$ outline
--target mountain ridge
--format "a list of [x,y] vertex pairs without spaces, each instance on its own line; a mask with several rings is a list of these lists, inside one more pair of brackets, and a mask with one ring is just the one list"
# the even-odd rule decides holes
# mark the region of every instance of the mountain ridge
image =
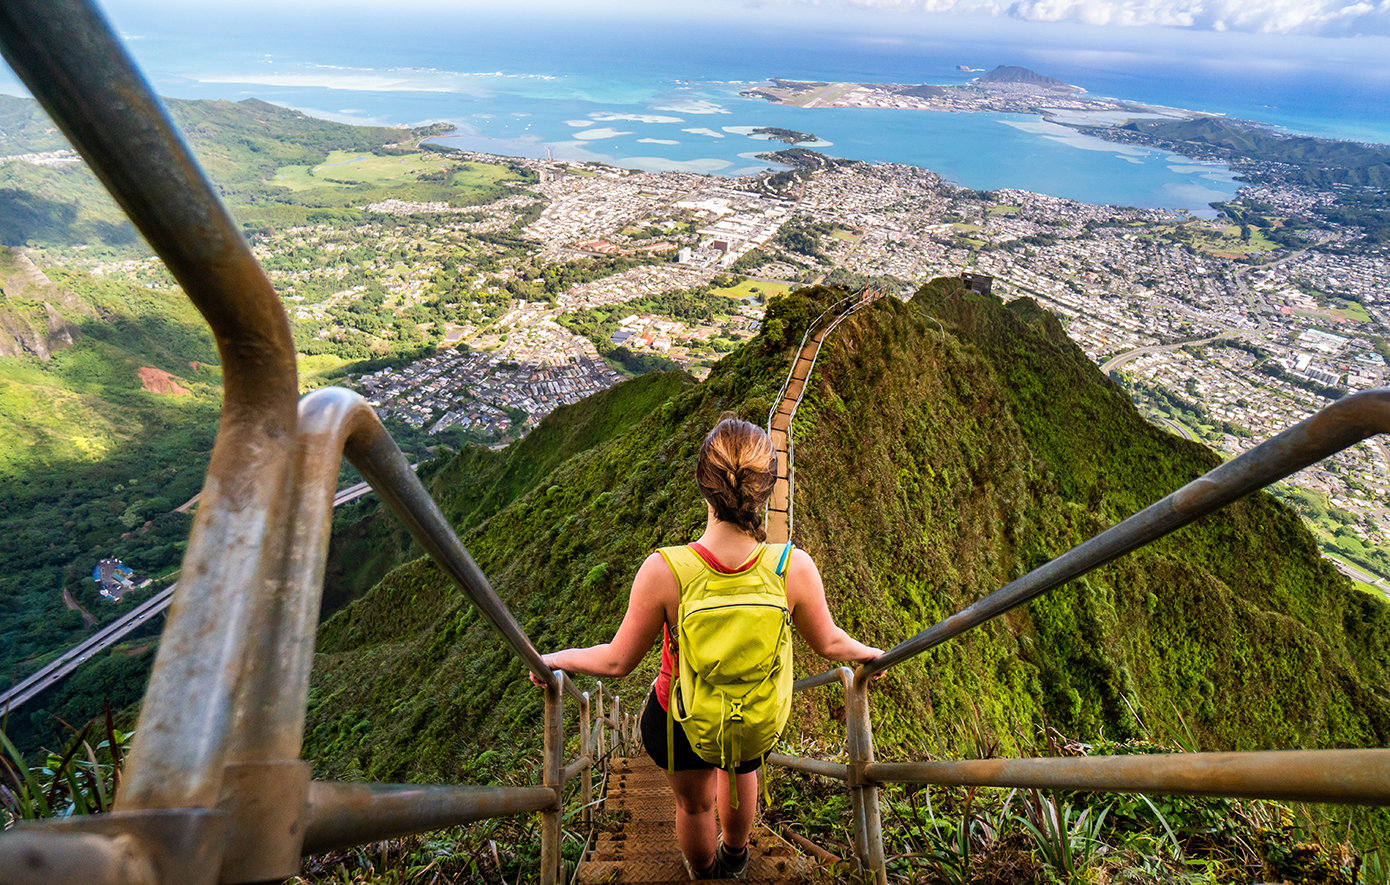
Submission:
[[[818,560],[836,618],[852,633],[887,648],[1020,575],[1217,464],[1214,453],[1148,425],[1037,304],[972,296],[955,280],[937,280],[905,305],[890,298],[844,323],[824,350],[797,418],[797,541]],[[1373,690],[1390,674],[1390,606],[1358,592],[1321,558],[1295,513],[1259,492],[1138,553],[1122,559],[892,671],[873,694],[875,736],[884,759],[964,753],[969,717],[1007,753],[1044,723],[1074,736],[1178,735],[1188,727],[1205,748],[1383,745],[1390,736],[1390,701]],[[466,534],[465,543],[540,649],[606,641],[617,626],[631,574],[652,547],[697,536],[705,514],[689,476],[701,437],[725,408],[761,422],[784,375],[791,341],[834,293],[807,289],[769,304],[767,332],[720,363],[706,382],[676,395],[629,429],[561,463],[549,476]],[[540,703],[517,661],[431,564],[420,559],[394,571],[322,627],[304,750],[321,775],[452,780],[522,776],[533,760]],[[798,697],[793,735],[836,743],[839,700],[827,691]],[[656,669],[654,653],[614,690],[637,702]],[[798,644],[798,676],[826,667]],[[1097,465],[1071,464],[1086,447],[1095,447]]]
[[0,309],[0,358],[30,354],[48,362],[54,351],[73,346],[81,333],[75,319],[93,317],[94,313],[88,305],[71,292],[61,289],[22,252],[0,246],[0,288],[5,300]]

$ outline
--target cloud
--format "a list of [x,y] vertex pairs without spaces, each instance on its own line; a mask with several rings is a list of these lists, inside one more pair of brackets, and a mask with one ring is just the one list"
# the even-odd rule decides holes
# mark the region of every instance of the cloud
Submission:
[[1390,1],[1349,0],[1017,0],[1008,10],[1009,15],[1029,21],[1076,21],[1093,25],[1158,25],[1213,31],[1237,31],[1266,34],[1299,34],[1333,36],[1376,35],[1390,34]]
[[[1232,31],[1263,34],[1332,36],[1390,36],[1390,0],[1015,0],[1004,8],[993,0],[837,0],[840,7],[906,13],[974,13],[1008,17],[1031,22],[1075,22],[1098,26],[1160,26],[1203,31]],[[821,0],[767,0],[771,3],[822,6]]]

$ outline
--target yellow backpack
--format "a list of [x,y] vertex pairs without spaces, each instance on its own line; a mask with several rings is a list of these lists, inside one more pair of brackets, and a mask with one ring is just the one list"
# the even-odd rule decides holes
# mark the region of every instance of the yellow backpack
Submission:
[[[679,671],[673,675],[667,716],[668,770],[674,771],[674,723],[679,720],[693,750],[702,759],[728,771],[733,785],[736,765],[768,754],[786,725],[790,714],[793,679],[791,631],[792,623],[786,595],[786,572],[793,544],[762,546],[755,565],[736,575],[717,573],[689,546],[659,548],[680,583],[677,638]],[[732,797],[734,808],[738,804],[736,786]]]

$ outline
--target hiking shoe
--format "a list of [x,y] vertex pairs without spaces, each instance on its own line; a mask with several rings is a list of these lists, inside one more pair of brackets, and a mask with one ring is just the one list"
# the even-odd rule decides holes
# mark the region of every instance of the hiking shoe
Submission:
[[720,871],[719,854],[717,849],[715,860],[709,868],[705,870],[697,872],[692,866],[688,859],[682,853],[682,862],[690,880],[707,880],[721,878]]
[[717,845],[716,854],[716,862],[720,878],[737,879],[743,879],[747,873],[749,860],[749,852],[747,847],[737,854],[727,849],[721,839]]

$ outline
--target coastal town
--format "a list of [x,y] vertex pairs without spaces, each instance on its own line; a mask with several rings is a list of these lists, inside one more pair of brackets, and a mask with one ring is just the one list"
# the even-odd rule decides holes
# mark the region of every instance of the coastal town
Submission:
[[[1256,230],[1214,210],[1207,219],[1169,210],[1098,206],[1022,191],[972,192],[919,167],[841,161],[797,170],[793,187],[769,188],[769,174],[731,178],[453,152],[445,157],[464,164],[506,163],[530,177],[514,194],[466,210],[402,201],[372,204],[359,225],[299,225],[256,237],[253,245],[288,304],[298,335],[328,347],[342,341],[435,343],[436,354],[349,379],[385,417],[433,434],[453,428],[474,441],[500,445],[531,430],[549,411],[617,383],[632,371],[613,358],[614,348],[703,376],[723,352],[756,333],[767,296],[806,284],[877,285],[907,299],[920,283],[939,276],[982,275],[1001,299],[1032,298],[1054,313],[1087,356],[1124,385],[1154,422],[1232,456],[1313,414],[1340,394],[1386,384],[1390,311],[1381,292],[1390,264],[1384,251],[1359,247],[1356,228],[1305,223],[1328,193],[1262,184],[1243,188],[1232,205],[1258,206],[1267,216]],[[1320,496],[1344,517],[1346,532],[1370,546],[1390,538],[1390,491],[1382,478],[1390,459],[1382,443],[1369,441],[1290,478],[1291,485]],[[723,292],[718,316],[698,323],[624,306],[671,293]],[[612,270],[528,298],[545,270],[613,260]],[[602,336],[593,340],[565,325],[568,317],[597,313],[613,317]],[[138,277],[157,268],[129,261],[95,270]],[[1290,218],[1302,225],[1273,242]]]

